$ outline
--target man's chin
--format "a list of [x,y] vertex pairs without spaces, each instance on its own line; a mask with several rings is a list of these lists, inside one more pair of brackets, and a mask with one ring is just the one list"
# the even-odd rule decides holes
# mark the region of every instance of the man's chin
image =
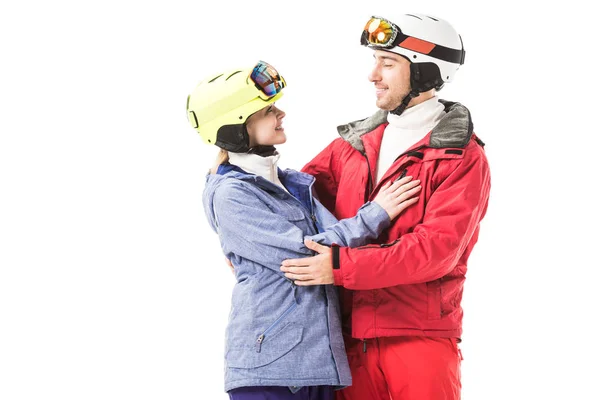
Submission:
[[391,107],[389,102],[385,101],[381,100],[383,99],[378,99],[376,102],[376,106],[380,109],[386,111],[390,111],[394,109],[394,107]]

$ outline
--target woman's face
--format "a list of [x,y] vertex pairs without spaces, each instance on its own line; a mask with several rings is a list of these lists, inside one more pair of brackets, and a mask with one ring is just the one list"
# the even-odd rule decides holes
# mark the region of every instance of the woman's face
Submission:
[[285,143],[286,139],[284,128],[282,126],[282,121],[286,114],[272,104],[251,115],[246,121],[246,125],[250,139],[250,147],[254,147],[258,145],[263,145],[265,146]]

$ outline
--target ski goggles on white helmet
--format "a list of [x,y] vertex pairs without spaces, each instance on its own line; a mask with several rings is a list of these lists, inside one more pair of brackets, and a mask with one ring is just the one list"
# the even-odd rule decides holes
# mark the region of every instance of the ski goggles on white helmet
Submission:
[[462,65],[464,61],[465,50],[459,50],[447,47],[410,36],[403,33],[398,25],[384,18],[376,16],[372,16],[366,24],[361,36],[361,45],[376,49],[390,50],[397,46],[405,49],[423,54],[445,61]]
[[252,70],[249,77],[253,82],[255,86],[260,92],[260,97],[267,100],[279,93],[287,85],[284,79],[273,66],[263,61],[259,61]]

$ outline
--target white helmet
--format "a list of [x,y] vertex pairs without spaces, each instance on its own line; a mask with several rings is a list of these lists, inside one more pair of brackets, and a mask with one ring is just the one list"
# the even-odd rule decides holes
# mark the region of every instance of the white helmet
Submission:
[[374,16],[368,21],[362,33],[361,44],[370,48],[383,50],[396,53],[404,57],[411,62],[411,97],[404,103],[408,104],[411,98],[434,88],[440,90],[446,82],[451,82],[458,68],[464,63],[465,53],[461,37],[448,22],[439,18],[420,14],[403,14],[392,20]]

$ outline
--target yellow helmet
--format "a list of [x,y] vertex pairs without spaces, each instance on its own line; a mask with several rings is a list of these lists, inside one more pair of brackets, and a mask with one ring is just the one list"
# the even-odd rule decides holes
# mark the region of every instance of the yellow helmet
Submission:
[[245,152],[249,150],[249,138],[245,123],[249,116],[281,98],[283,94],[281,90],[286,86],[285,81],[273,67],[266,62],[260,61],[252,68],[231,70],[208,78],[199,83],[187,99],[187,115],[190,125],[195,128],[205,142],[232,152]]

